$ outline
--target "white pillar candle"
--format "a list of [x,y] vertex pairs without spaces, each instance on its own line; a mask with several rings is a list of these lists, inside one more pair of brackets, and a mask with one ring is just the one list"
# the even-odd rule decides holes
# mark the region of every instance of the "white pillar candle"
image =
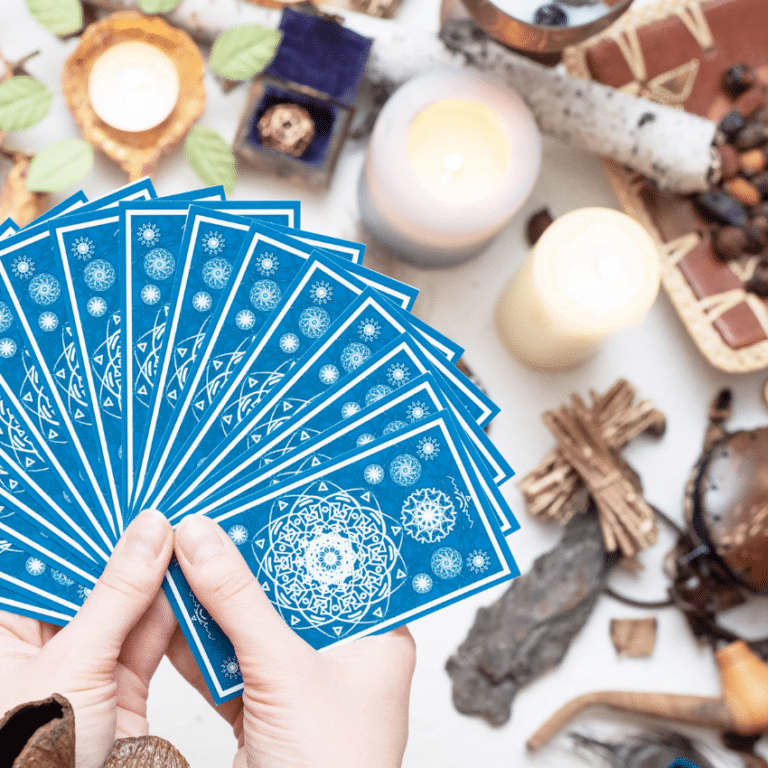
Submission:
[[179,95],[179,76],[175,65],[171,58],[156,46],[140,41],[129,41],[111,46],[95,61],[89,75],[89,97],[93,110],[102,121],[112,127],[126,132],[139,132],[155,127],[166,119],[174,109]]
[[397,90],[386,103],[375,125],[360,181],[359,199],[362,222],[376,237],[402,255],[404,259],[420,266],[449,266],[473,257],[488,245],[527,197],[537,177],[541,159],[541,140],[534,119],[520,97],[507,88],[472,73],[437,71],[413,79]]
[[602,208],[585,208],[560,216],[546,229],[523,266],[513,277],[501,295],[496,311],[496,325],[502,340],[513,355],[531,367],[550,369],[566,368],[582,362],[592,355],[607,336],[623,327],[641,321],[658,293],[660,274],[658,248],[645,229],[632,218],[615,210]]

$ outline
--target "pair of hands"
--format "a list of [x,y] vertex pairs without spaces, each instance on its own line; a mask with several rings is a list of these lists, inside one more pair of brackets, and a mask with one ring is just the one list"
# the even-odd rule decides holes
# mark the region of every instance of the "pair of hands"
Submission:
[[45,698],[55,691],[67,697],[75,711],[77,768],[102,768],[116,738],[147,735],[146,703],[151,679],[164,654],[193,686],[211,701],[204,680],[160,587],[174,547],[180,565],[197,598],[233,642],[245,684],[244,695],[217,708],[231,724],[239,743],[234,768],[297,768],[301,766],[399,766],[407,740],[408,699],[415,658],[413,641],[407,628],[368,638],[319,654],[292,632],[271,605],[227,534],[214,521],[199,517],[186,518],[174,533],[161,513],[149,511],[138,516],[120,540],[99,582],[73,621],[63,629],[0,611],[0,714],[22,703]]

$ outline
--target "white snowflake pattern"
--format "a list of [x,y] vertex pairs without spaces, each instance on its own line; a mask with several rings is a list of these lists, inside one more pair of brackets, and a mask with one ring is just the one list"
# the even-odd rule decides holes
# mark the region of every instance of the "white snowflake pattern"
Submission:
[[65,574],[59,571],[52,569],[51,571],[51,575],[54,581],[59,584],[66,587],[74,585],[74,580],[69,577]]
[[439,454],[440,450],[439,442],[434,438],[428,436],[421,439],[417,444],[417,455],[423,460],[432,460]]
[[327,331],[331,324],[331,317],[327,311],[319,307],[312,306],[303,310],[299,319],[299,329],[302,334],[308,338],[313,339],[318,339]]
[[217,257],[207,260],[203,266],[202,273],[203,281],[211,288],[215,290],[221,290],[226,287],[232,272],[232,264],[226,259]]
[[374,441],[374,435],[369,433],[364,433],[359,436],[356,440],[356,446],[359,447],[367,444]]
[[422,470],[421,465],[417,458],[411,454],[403,453],[395,457],[390,464],[389,471],[390,476],[394,482],[401,486],[410,486],[417,482],[421,475]]
[[455,578],[461,572],[462,564],[461,554],[456,549],[449,547],[441,547],[434,552],[430,559],[430,566],[434,574],[441,579],[448,579]]
[[403,363],[394,363],[389,368],[387,372],[387,379],[392,386],[400,386],[405,383],[410,379],[410,373],[408,367]]
[[370,388],[366,394],[365,401],[366,407],[385,397],[392,392],[391,388],[382,384],[377,384]]
[[42,306],[47,306],[52,304],[59,298],[61,291],[59,281],[52,275],[48,273],[43,273],[31,279],[29,286],[29,295],[34,302]]
[[442,540],[450,533],[456,523],[456,511],[449,497],[440,490],[432,488],[422,488],[411,494],[404,503],[401,509],[401,518],[405,530],[411,537],[417,541],[428,543],[434,543]]
[[87,301],[86,308],[88,314],[94,317],[102,317],[106,312],[108,307],[106,301],[100,297],[92,297]]
[[228,657],[221,663],[221,673],[230,679],[237,678],[240,674],[240,669],[238,661],[235,657]]
[[14,318],[11,310],[7,304],[3,302],[0,302],[0,333],[7,331],[12,325]]
[[286,354],[294,354],[299,349],[300,343],[299,337],[293,333],[284,333],[279,340],[279,348]]
[[318,373],[319,380],[325,385],[333,385],[339,378],[339,370],[334,364],[326,364],[321,367]]
[[363,473],[365,481],[369,484],[374,485],[381,483],[384,478],[385,474],[383,467],[377,464],[371,464],[366,466]]
[[349,401],[344,403],[341,407],[340,411],[343,419],[349,418],[359,412],[360,412],[361,408],[359,404],[353,401]]
[[333,293],[333,289],[331,285],[324,281],[316,281],[310,290],[310,296],[316,304],[326,304],[332,297]]
[[237,524],[230,527],[228,531],[228,534],[232,541],[237,545],[244,544],[248,539],[248,531],[246,527],[240,524]]
[[81,586],[77,588],[79,597],[84,600],[88,598],[92,591],[91,589]]
[[49,311],[45,311],[40,314],[38,318],[38,325],[40,329],[46,332],[54,331],[59,326],[59,320],[57,315],[53,312]]
[[31,278],[35,270],[34,262],[29,256],[22,254],[15,258],[12,264],[12,270],[18,279],[27,279]]
[[341,354],[341,363],[346,372],[351,372],[357,368],[369,359],[371,354],[370,349],[362,343],[353,342],[344,347]]
[[400,420],[394,420],[386,425],[382,432],[383,435],[388,435],[398,431],[407,427],[409,425],[405,422]]
[[0,357],[5,358],[10,358],[14,356],[17,350],[16,342],[12,339],[8,338],[0,339]]
[[25,568],[28,574],[32,576],[41,576],[45,572],[46,566],[43,561],[35,557],[28,557],[25,563]]
[[210,294],[204,291],[201,291],[194,294],[192,298],[192,305],[195,310],[199,312],[206,312],[210,310],[212,306],[212,298]]
[[268,277],[274,274],[279,267],[279,259],[272,253],[265,252],[256,257],[256,261],[258,270],[262,275]]
[[358,336],[365,342],[371,342],[377,339],[380,335],[380,325],[375,319],[363,319],[358,326]]
[[87,237],[83,236],[75,239],[72,244],[71,249],[72,254],[78,259],[83,260],[88,260],[95,254],[95,247],[93,241]]
[[256,317],[253,312],[247,309],[244,309],[237,312],[235,318],[235,325],[241,330],[249,330],[253,328],[256,322]]
[[406,414],[409,421],[414,422],[422,419],[429,414],[429,410],[427,406],[420,401],[413,401],[406,409]]
[[491,560],[488,554],[482,550],[474,550],[469,553],[466,562],[468,567],[474,574],[483,573],[491,566]]
[[143,267],[145,272],[150,279],[160,281],[168,279],[173,273],[175,269],[175,260],[172,254],[169,250],[162,248],[155,248],[146,254],[143,261]]
[[414,576],[412,580],[412,589],[418,594],[426,594],[432,589],[433,581],[429,575],[425,573],[419,573]]
[[145,246],[152,246],[159,242],[160,236],[160,232],[158,227],[151,223],[144,223],[138,228],[137,235],[140,242]]
[[225,238],[217,230],[206,234],[202,238],[203,249],[210,255],[215,256],[222,252],[225,246]]
[[95,259],[88,264],[83,271],[83,278],[86,284],[91,290],[100,291],[105,291],[112,287],[116,279],[116,272],[113,266],[107,261],[103,259]]
[[276,307],[280,300],[282,294],[278,284],[271,280],[259,280],[254,283],[249,293],[249,298],[253,306],[260,311],[271,311]]
[[140,290],[140,297],[143,303],[151,306],[157,304],[161,298],[161,291],[155,284],[147,284]]

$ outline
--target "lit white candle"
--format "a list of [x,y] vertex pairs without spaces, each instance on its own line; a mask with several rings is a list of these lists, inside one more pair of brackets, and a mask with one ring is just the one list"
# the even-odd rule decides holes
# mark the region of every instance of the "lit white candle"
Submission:
[[521,98],[509,89],[469,72],[437,71],[412,79],[397,91],[385,104],[373,132],[358,191],[362,223],[377,237],[408,260],[421,266],[447,266],[466,260],[482,251],[504,226],[529,194],[538,174],[541,158],[541,139],[534,120]]
[[117,129],[130,132],[139,132],[155,127],[166,119],[174,109],[179,95],[179,76],[175,65],[171,58],[156,46],[140,41],[129,41],[111,46],[95,61],[89,75],[89,97],[93,110],[103,122]]
[[521,361],[533,367],[553,369],[570,367],[589,358],[608,335],[643,318],[657,295],[660,277],[658,252],[654,241],[641,225],[628,216],[612,209],[584,208],[559,217],[546,229],[523,266],[514,276],[501,295],[496,311],[497,329],[505,345]]

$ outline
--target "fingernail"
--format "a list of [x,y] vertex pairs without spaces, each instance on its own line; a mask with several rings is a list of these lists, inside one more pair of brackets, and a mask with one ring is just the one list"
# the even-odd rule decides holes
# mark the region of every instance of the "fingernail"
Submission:
[[197,515],[190,515],[178,526],[175,533],[176,547],[191,564],[199,565],[220,553],[223,549],[222,541],[213,527],[216,524]]
[[154,561],[161,554],[171,527],[163,514],[155,510],[145,510],[139,514],[127,529],[125,547],[127,551],[149,561]]

